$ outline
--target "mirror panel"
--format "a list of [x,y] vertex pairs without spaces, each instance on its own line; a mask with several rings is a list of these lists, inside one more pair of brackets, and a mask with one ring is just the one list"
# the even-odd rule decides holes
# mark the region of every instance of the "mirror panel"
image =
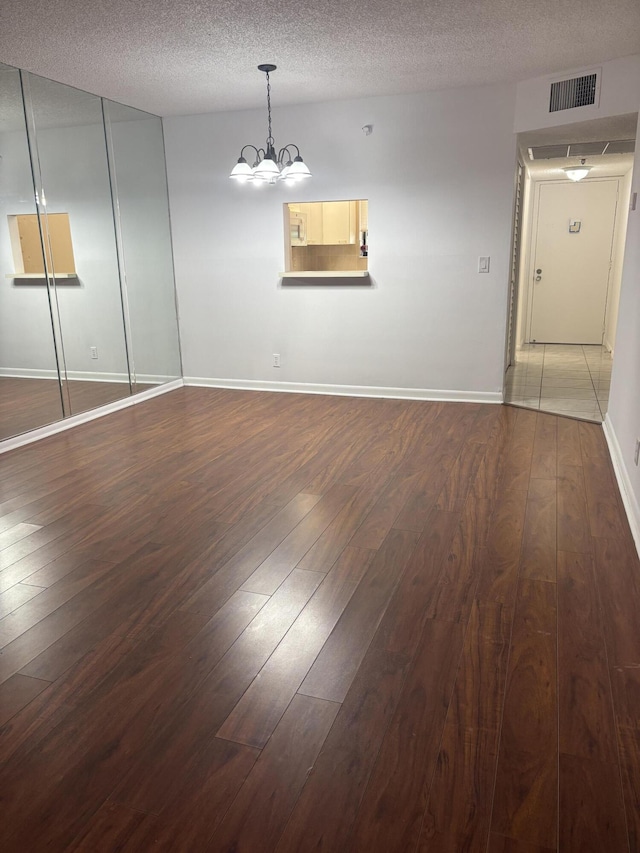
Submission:
[[163,133],[161,118],[105,99],[104,106],[113,189],[118,213],[119,244],[128,322],[127,326],[133,391],[140,391],[180,377],[181,370],[176,307]]
[[[36,190],[47,252],[47,267],[53,283],[54,307],[59,323],[62,378],[69,414],[76,414],[127,396],[130,392],[129,371],[124,326],[120,276],[101,98],[32,74],[24,76],[28,123],[36,168]],[[71,245],[63,251],[59,236],[59,223],[67,216]],[[68,268],[72,261],[76,270]]]
[[[36,211],[33,174],[31,169],[19,70],[0,64],[0,440],[52,423],[63,417],[62,398],[52,320],[50,291],[44,272],[43,242]],[[20,228],[21,223],[28,230],[28,238],[22,248]]]

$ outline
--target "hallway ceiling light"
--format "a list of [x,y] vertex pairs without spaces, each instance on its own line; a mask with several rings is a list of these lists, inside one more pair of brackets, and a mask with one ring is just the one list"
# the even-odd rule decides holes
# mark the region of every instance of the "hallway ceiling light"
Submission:
[[[266,144],[266,148],[257,148],[251,144],[246,145],[241,149],[240,156],[229,177],[240,183],[252,183],[258,186],[275,183],[281,179],[290,185],[311,177],[311,173],[303,161],[298,146],[292,143],[287,144],[276,153],[272,130],[270,91],[270,73],[276,69],[276,65],[270,64],[259,64],[258,69],[266,74],[267,91],[268,133]],[[255,159],[251,167],[244,156],[245,149],[252,149],[255,153]],[[295,149],[294,157],[291,149]]]
[[590,167],[585,166],[586,159],[581,159],[580,165],[562,168],[568,178],[576,183],[586,177],[590,170]]

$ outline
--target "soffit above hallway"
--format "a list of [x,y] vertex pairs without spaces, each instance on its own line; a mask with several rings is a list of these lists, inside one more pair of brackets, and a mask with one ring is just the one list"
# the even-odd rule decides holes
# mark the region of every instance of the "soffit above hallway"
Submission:
[[256,64],[268,61],[279,65],[273,83],[278,105],[516,81],[564,69],[580,68],[639,52],[640,4],[635,0],[583,0],[573,7],[550,0],[517,4],[502,0],[399,0],[395,4],[384,0],[268,0],[260,4],[239,0],[113,0],[105,4],[80,0],[3,0],[0,16],[0,60],[162,116],[261,107],[265,95]]

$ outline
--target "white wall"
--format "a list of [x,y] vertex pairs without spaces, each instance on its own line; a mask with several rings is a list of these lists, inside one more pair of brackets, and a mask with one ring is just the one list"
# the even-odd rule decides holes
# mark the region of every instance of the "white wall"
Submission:
[[619,201],[616,220],[610,284],[606,312],[606,323],[604,341],[606,347],[614,354],[619,310],[619,304],[623,270],[625,245],[628,222],[629,205],[632,177],[632,170],[629,170],[620,181]]
[[[605,425],[619,479],[622,484],[628,512],[638,547],[640,551],[640,468],[633,463],[636,441],[640,436],[640,207],[629,213],[614,362],[609,407]],[[632,192],[640,192],[640,149],[636,148],[632,186]],[[637,133],[640,138],[640,121]]]
[[[303,188],[239,186],[227,178],[243,143],[264,144],[266,111],[258,110],[165,119],[165,136],[185,377],[254,385],[279,382],[332,388],[412,389],[416,396],[452,391],[462,396],[501,398],[515,159],[513,125],[514,87],[494,86],[274,109],[276,143],[297,142],[314,176]],[[284,267],[282,207],[284,202],[360,198],[369,199],[370,286],[282,286],[278,274]],[[477,274],[478,255],[491,255],[491,273]],[[281,353],[282,368],[271,367],[272,353]],[[374,124],[372,136],[362,134],[363,124]],[[273,101],[277,106],[277,87],[274,79]]]
[[[534,130],[577,122],[637,112],[638,106],[638,92],[640,85],[640,55],[634,55],[587,67],[573,69],[520,82],[517,86],[514,128],[516,132]],[[549,113],[550,84],[560,79],[566,79],[595,71],[602,70],[599,104]]]

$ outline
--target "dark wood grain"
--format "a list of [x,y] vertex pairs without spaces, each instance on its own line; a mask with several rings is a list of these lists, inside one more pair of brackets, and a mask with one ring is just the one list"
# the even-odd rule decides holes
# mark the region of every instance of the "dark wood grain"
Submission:
[[444,730],[428,803],[417,848],[422,853],[429,851],[467,851],[475,853],[485,853],[489,831],[497,755],[498,731],[474,730],[447,723]]
[[300,690],[303,694],[333,701],[343,701],[374,634],[388,606],[393,592],[416,545],[417,533],[392,530],[380,549],[302,684]]
[[561,753],[559,759],[559,850],[623,851],[627,849],[627,835],[619,769],[613,764],[603,764],[596,760]]
[[343,552],[344,556],[330,571],[251,685],[218,731],[217,736],[260,748],[264,747],[273,733],[280,718],[292,699],[348,603],[372,558],[372,552],[359,549],[348,549]]
[[3,853],[34,851],[258,850],[267,852],[548,853],[555,850],[634,851],[640,844],[640,566],[600,426],[504,406],[184,388],[0,456],[0,735]]
[[557,846],[557,763],[556,752],[558,735],[556,677],[556,586],[545,582],[522,580],[518,594],[512,638],[491,830],[515,839],[553,848]]
[[340,707],[337,703],[299,695],[292,701],[226,815],[214,840],[209,842],[208,849],[234,853],[272,850],[281,835],[325,739]]
[[576,466],[563,466],[558,469],[557,492],[557,544],[558,550],[570,552],[591,553],[593,548],[587,510],[583,468]]
[[558,454],[557,450],[558,418],[539,411],[537,416],[531,464],[531,479],[554,479],[556,475]]
[[532,579],[556,582],[557,523],[557,492],[555,474],[553,479],[531,479],[527,500],[521,559],[521,576]]
[[431,620],[426,623],[414,664],[404,685],[397,709],[382,743],[376,764],[362,799],[354,832],[349,848],[353,851],[404,851],[414,848],[418,841],[428,788],[436,765],[447,709],[463,641],[463,629],[456,623]]
[[276,849],[278,853],[298,853],[303,850],[323,851],[323,853],[351,849],[349,840],[358,807],[382,740],[397,705],[408,668],[408,658],[404,655],[392,654],[378,648],[369,650],[347,695]]
[[558,552],[558,661],[559,703],[559,748],[562,753],[596,759],[604,763],[615,765],[617,761],[616,735],[610,682],[601,616],[591,556]]

